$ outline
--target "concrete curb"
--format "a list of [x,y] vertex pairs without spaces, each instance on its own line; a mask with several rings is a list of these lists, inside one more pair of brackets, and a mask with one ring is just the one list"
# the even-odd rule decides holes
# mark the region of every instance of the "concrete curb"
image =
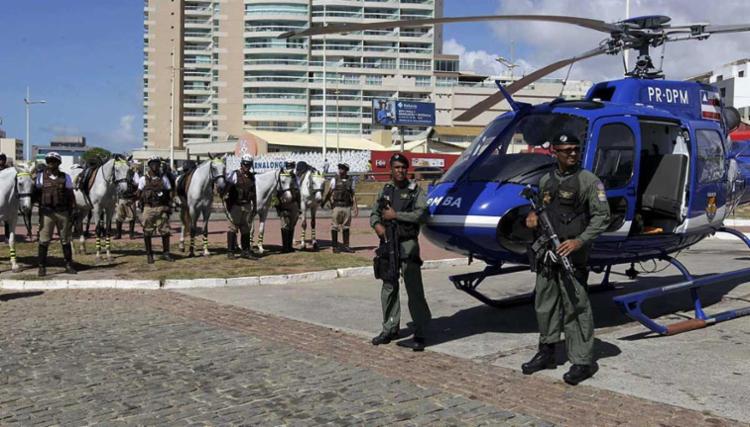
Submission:
[[[0,280],[0,289],[9,290],[47,290],[70,289],[128,289],[151,290],[163,289],[168,290],[198,288],[212,288],[269,285],[294,284],[372,275],[372,267],[354,267],[346,268],[290,274],[228,278],[170,279],[161,281],[157,280],[63,280],[59,279],[45,280],[18,280],[6,279]],[[452,259],[424,261],[423,269],[435,269],[468,265],[468,258],[454,258]]]

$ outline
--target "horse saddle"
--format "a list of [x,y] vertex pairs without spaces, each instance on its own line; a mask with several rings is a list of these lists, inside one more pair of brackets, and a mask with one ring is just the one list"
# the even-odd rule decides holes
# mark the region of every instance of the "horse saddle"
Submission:
[[175,184],[178,197],[183,198],[187,198],[187,192],[189,188],[195,169],[193,169],[178,177]]
[[97,166],[95,167],[88,167],[84,169],[78,177],[77,184],[78,189],[82,191],[84,194],[89,195],[90,191],[94,184],[97,173],[101,166]]

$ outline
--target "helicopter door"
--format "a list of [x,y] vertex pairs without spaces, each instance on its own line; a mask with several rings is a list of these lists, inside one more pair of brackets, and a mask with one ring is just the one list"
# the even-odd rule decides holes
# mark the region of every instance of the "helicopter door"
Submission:
[[591,140],[596,142],[588,147],[587,159],[591,159],[591,169],[601,180],[604,185],[611,212],[611,223],[604,236],[626,238],[630,232],[637,202],[637,189],[638,183],[637,174],[639,159],[636,153],[640,152],[640,135],[638,122],[634,117],[601,118],[594,123]]
[[695,129],[695,145],[696,149],[694,189],[690,204],[690,218],[687,225],[688,229],[699,228],[706,225],[719,226],[726,215],[726,156],[722,135],[716,129]]

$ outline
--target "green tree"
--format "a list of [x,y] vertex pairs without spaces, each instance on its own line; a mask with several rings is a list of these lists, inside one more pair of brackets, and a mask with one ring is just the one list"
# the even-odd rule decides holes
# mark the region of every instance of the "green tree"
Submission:
[[82,161],[87,164],[90,160],[98,158],[104,159],[111,155],[111,152],[103,148],[97,147],[93,147],[82,155]]

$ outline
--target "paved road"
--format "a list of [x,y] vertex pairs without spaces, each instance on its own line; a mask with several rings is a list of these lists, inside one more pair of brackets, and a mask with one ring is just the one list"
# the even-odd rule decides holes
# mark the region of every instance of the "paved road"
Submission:
[[[540,419],[516,413],[459,394],[388,376],[364,365],[343,362],[253,334],[244,333],[191,315],[204,313],[205,302],[198,301],[194,313],[174,313],[163,308],[175,300],[166,292],[58,291],[41,293],[6,293],[1,295],[0,340],[0,425],[80,425],[97,423],[107,425],[323,425],[415,425],[428,424],[536,426],[551,425]],[[291,336],[296,330],[280,325],[274,333]]]
[[[750,395],[746,392],[750,369],[747,356],[750,352],[750,316],[672,337],[643,337],[644,328],[620,314],[611,299],[613,295],[675,282],[681,279],[673,267],[660,272],[643,276],[633,283],[620,273],[613,278],[625,286],[623,290],[593,295],[593,301],[597,331],[596,350],[600,371],[588,384],[594,390],[606,390],[643,399],[724,416],[750,423]],[[536,325],[532,307],[528,305],[502,310],[493,309],[454,289],[446,275],[479,269],[468,267],[445,271],[425,272],[426,294],[434,316],[431,327],[430,350],[483,365],[519,370],[520,364],[533,354],[537,342]],[[321,283],[214,290],[187,290],[186,294],[340,330],[365,338],[378,333],[380,317],[379,286],[371,277]],[[711,239],[685,252],[679,257],[694,273],[700,275],[748,267],[749,252],[741,243]],[[750,305],[750,284],[735,284],[702,291],[709,313]],[[532,289],[533,278],[529,272],[487,279],[480,288],[497,297],[521,293]],[[662,298],[647,304],[646,309],[668,323],[690,316],[690,302],[686,296]],[[570,365],[562,365],[555,369],[536,375],[558,381]],[[665,263],[643,265],[648,270],[665,268]],[[402,329],[409,320],[405,305]],[[602,277],[593,275],[590,283],[594,283]],[[561,363],[565,355],[560,351],[558,357]]]

